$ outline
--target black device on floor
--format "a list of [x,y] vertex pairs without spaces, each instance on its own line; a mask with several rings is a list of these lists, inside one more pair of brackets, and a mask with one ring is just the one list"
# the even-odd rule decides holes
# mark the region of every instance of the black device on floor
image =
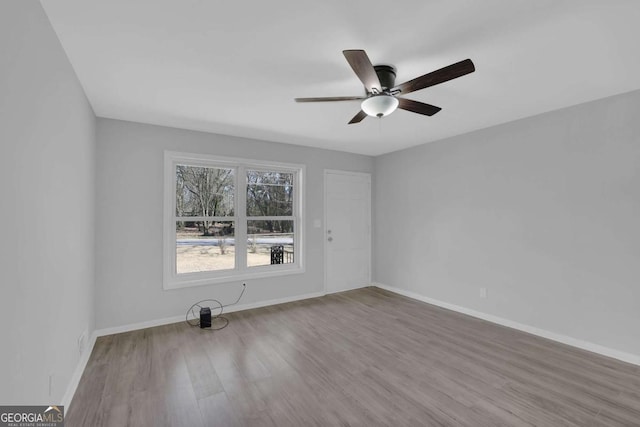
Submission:
[[[188,325],[194,327],[199,327],[208,331],[218,331],[229,325],[229,319],[222,316],[225,307],[237,304],[243,296],[247,285],[243,282],[241,291],[236,301],[230,304],[224,305],[219,301],[215,299],[204,299],[197,302],[188,309],[184,319]],[[212,315],[211,307],[203,306],[202,303],[215,303],[213,309],[216,314]],[[196,322],[198,314],[196,310],[200,308],[200,318],[198,322]],[[213,321],[216,320],[216,327],[213,327]]]
[[200,312],[200,328],[207,328],[212,326],[211,311],[209,307],[201,307]]

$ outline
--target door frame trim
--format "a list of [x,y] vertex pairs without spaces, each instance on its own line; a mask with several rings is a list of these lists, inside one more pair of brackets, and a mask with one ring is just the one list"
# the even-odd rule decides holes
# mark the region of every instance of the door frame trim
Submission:
[[369,239],[368,252],[369,265],[368,278],[368,283],[363,286],[367,286],[371,283],[372,277],[372,246],[373,242],[372,229],[372,213],[373,209],[372,202],[372,174],[367,172],[360,172],[332,169],[324,169],[323,178],[323,225],[323,252],[324,260],[323,277],[323,289],[325,294],[345,291],[360,288],[360,286],[342,290],[329,292],[327,286],[327,281],[328,277],[327,272],[328,256],[327,225],[327,207],[328,203],[327,190],[327,175],[331,174],[363,177],[367,179],[369,186],[368,198],[369,212],[369,231],[368,235]]

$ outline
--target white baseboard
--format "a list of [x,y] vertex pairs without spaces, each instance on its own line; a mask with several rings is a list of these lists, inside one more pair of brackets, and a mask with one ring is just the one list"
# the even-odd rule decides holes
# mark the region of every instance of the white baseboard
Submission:
[[[81,357],[64,394],[61,404],[65,407],[65,411],[68,411],[77,388],[98,337],[131,331],[180,322],[185,320],[185,315],[179,315],[160,319],[95,330],[90,336],[88,345]],[[325,292],[316,292],[307,294],[241,305],[237,305],[225,307],[224,313],[228,313],[252,309],[291,302],[324,296]]]
[[122,325],[118,326],[99,329],[95,331],[97,337],[99,337],[121,333],[137,330],[174,323],[186,320],[184,315],[178,315],[180,316],[175,316],[158,319],[130,324]]
[[338,293],[350,291],[358,289],[361,289],[372,285],[370,284],[366,284],[364,285],[360,285],[348,288],[335,291],[327,291],[323,294],[326,295],[328,295]]
[[[98,337],[137,330],[180,322],[185,320],[185,314],[147,321],[95,330],[94,334]],[[228,306],[224,308],[224,313],[228,313],[264,307],[302,300],[324,296],[334,292],[314,292],[295,296],[269,300],[246,304]],[[343,292],[362,288],[370,285],[362,285],[348,289],[344,289],[336,292]]]
[[373,286],[420,301],[471,316],[497,324],[515,329],[578,348],[636,365],[640,365],[640,355],[632,354],[613,349],[597,344],[574,338],[510,320],[449,303],[437,300],[406,290],[378,283],[372,283]]
[[225,313],[241,311],[258,308],[292,302],[314,298],[325,296],[325,292],[315,292],[296,296],[282,298],[241,305],[237,305],[225,307]]
[[85,369],[95,344],[97,337],[95,330],[89,337],[88,344],[81,355],[76,368],[73,373],[61,402],[67,414],[74,395],[78,386],[83,373]]
[[[97,337],[132,331],[152,327],[185,321],[185,314],[148,321],[112,327],[100,329],[95,331]],[[224,308],[224,313],[228,313],[252,309],[274,305],[302,300],[324,296],[325,292],[317,292],[294,296],[246,304],[228,306]]]
[[[640,365],[640,356],[620,351],[596,344],[541,329],[496,316],[430,298],[414,292],[377,283],[373,283],[370,285],[407,297],[501,325],[542,337],[578,348],[606,356],[632,364]],[[165,318],[96,330],[91,334],[89,342],[85,351],[82,355],[74,372],[61,403],[67,412],[72,402],[72,399],[96,342],[97,337],[115,334],[184,321],[184,315]],[[325,291],[247,304],[225,307],[225,313],[235,312],[325,296]]]

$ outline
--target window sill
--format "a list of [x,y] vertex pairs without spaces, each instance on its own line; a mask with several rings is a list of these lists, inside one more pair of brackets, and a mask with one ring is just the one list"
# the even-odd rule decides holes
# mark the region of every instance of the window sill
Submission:
[[284,276],[299,274],[303,274],[305,271],[304,267],[298,267],[294,268],[280,269],[268,271],[263,270],[253,271],[245,271],[241,273],[210,277],[187,278],[167,277],[164,278],[163,285],[163,290],[171,290],[202,286],[221,284],[242,281],[257,279],[261,279]]

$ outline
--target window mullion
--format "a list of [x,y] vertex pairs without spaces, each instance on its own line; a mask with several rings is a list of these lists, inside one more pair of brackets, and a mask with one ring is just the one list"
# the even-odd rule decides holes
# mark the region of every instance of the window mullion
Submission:
[[236,215],[237,220],[236,227],[236,260],[238,269],[242,271],[247,270],[247,238],[246,195],[247,190],[246,167],[244,166],[239,166],[236,181],[237,196]]
[[192,217],[188,216],[183,216],[179,217],[177,216],[173,219],[178,222],[200,222],[204,221],[215,222],[220,222],[235,221],[235,216],[217,216],[213,217],[193,216]]
[[296,216],[290,215],[288,216],[247,216],[246,218],[247,220],[260,221],[280,221],[293,220],[297,217]]

